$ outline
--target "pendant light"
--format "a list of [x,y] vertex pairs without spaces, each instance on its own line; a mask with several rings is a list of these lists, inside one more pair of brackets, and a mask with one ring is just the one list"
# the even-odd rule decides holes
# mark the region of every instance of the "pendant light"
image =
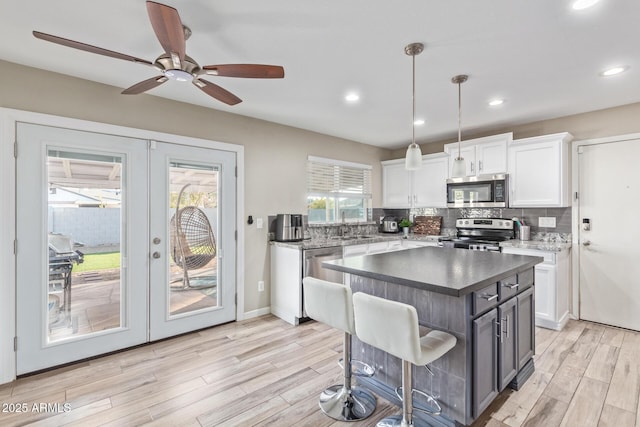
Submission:
[[457,75],[452,78],[451,82],[458,85],[458,156],[454,159],[451,176],[454,177],[462,177],[466,176],[466,164],[464,159],[461,155],[461,84],[467,81],[469,75]]
[[413,170],[420,169],[422,161],[422,153],[420,148],[415,141],[415,111],[416,107],[415,96],[415,56],[423,52],[424,46],[422,43],[413,43],[405,46],[405,54],[412,56],[412,63],[413,67],[412,76],[412,100],[413,104],[412,111],[412,141],[406,151],[405,166],[406,170]]

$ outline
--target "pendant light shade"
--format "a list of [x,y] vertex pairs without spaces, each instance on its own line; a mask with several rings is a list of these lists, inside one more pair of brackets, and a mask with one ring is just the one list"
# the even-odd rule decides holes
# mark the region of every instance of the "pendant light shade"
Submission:
[[407,150],[405,160],[405,168],[408,170],[413,170],[420,169],[422,162],[422,153],[420,147],[416,144],[415,139],[415,92],[415,56],[419,54],[423,51],[424,47],[423,43],[413,43],[405,46],[405,54],[412,56],[412,106],[413,104],[412,113],[412,141]]
[[420,169],[422,161],[422,153],[420,148],[417,144],[413,143],[407,148],[405,160],[405,168],[408,170],[413,170]]
[[468,80],[468,75],[458,75],[451,78],[451,82],[458,85],[458,156],[454,160],[452,167],[451,176],[454,177],[462,177],[466,176],[466,163],[464,159],[461,155],[461,84]]

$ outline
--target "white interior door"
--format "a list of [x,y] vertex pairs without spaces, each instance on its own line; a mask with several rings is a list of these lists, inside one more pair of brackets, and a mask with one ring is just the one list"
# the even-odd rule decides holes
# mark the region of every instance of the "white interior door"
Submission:
[[[640,209],[640,170],[637,166],[637,160],[640,156],[640,140],[624,141],[582,146],[578,149],[579,185],[579,264],[580,318],[602,323],[636,330],[640,330],[640,249],[637,244],[636,235],[633,231],[637,213]],[[589,227],[584,225],[588,219]]]
[[[142,343],[147,340],[148,258],[146,220],[147,216],[147,142],[136,139],[29,124],[19,123],[17,127],[18,154],[16,171],[17,241],[16,267],[17,329],[17,373],[22,374]],[[137,225],[141,218],[143,227]]]
[[235,223],[236,201],[235,153],[47,126],[19,123],[17,127],[18,154],[16,168],[16,232],[18,244],[16,259],[17,373],[23,374],[236,319],[236,257]]
[[151,340],[158,339],[234,320],[236,316],[235,292],[236,288],[236,259],[235,220],[236,202],[235,153],[152,141],[150,153],[150,184],[151,188],[150,211],[151,264],[150,273]]

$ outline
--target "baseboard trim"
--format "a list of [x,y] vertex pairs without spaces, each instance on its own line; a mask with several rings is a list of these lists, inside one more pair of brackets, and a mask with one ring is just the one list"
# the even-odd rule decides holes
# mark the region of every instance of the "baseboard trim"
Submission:
[[271,312],[271,308],[269,307],[265,307],[259,309],[250,311],[248,312],[244,312],[243,316],[243,320],[249,319],[272,313]]

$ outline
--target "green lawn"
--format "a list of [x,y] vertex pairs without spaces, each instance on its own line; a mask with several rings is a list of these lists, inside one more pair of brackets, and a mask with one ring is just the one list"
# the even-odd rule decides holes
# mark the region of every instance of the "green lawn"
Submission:
[[80,264],[73,264],[73,271],[74,273],[90,271],[120,268],[120,252],[106,252],[108,253],[86,254],[84,256],[84,262]]

